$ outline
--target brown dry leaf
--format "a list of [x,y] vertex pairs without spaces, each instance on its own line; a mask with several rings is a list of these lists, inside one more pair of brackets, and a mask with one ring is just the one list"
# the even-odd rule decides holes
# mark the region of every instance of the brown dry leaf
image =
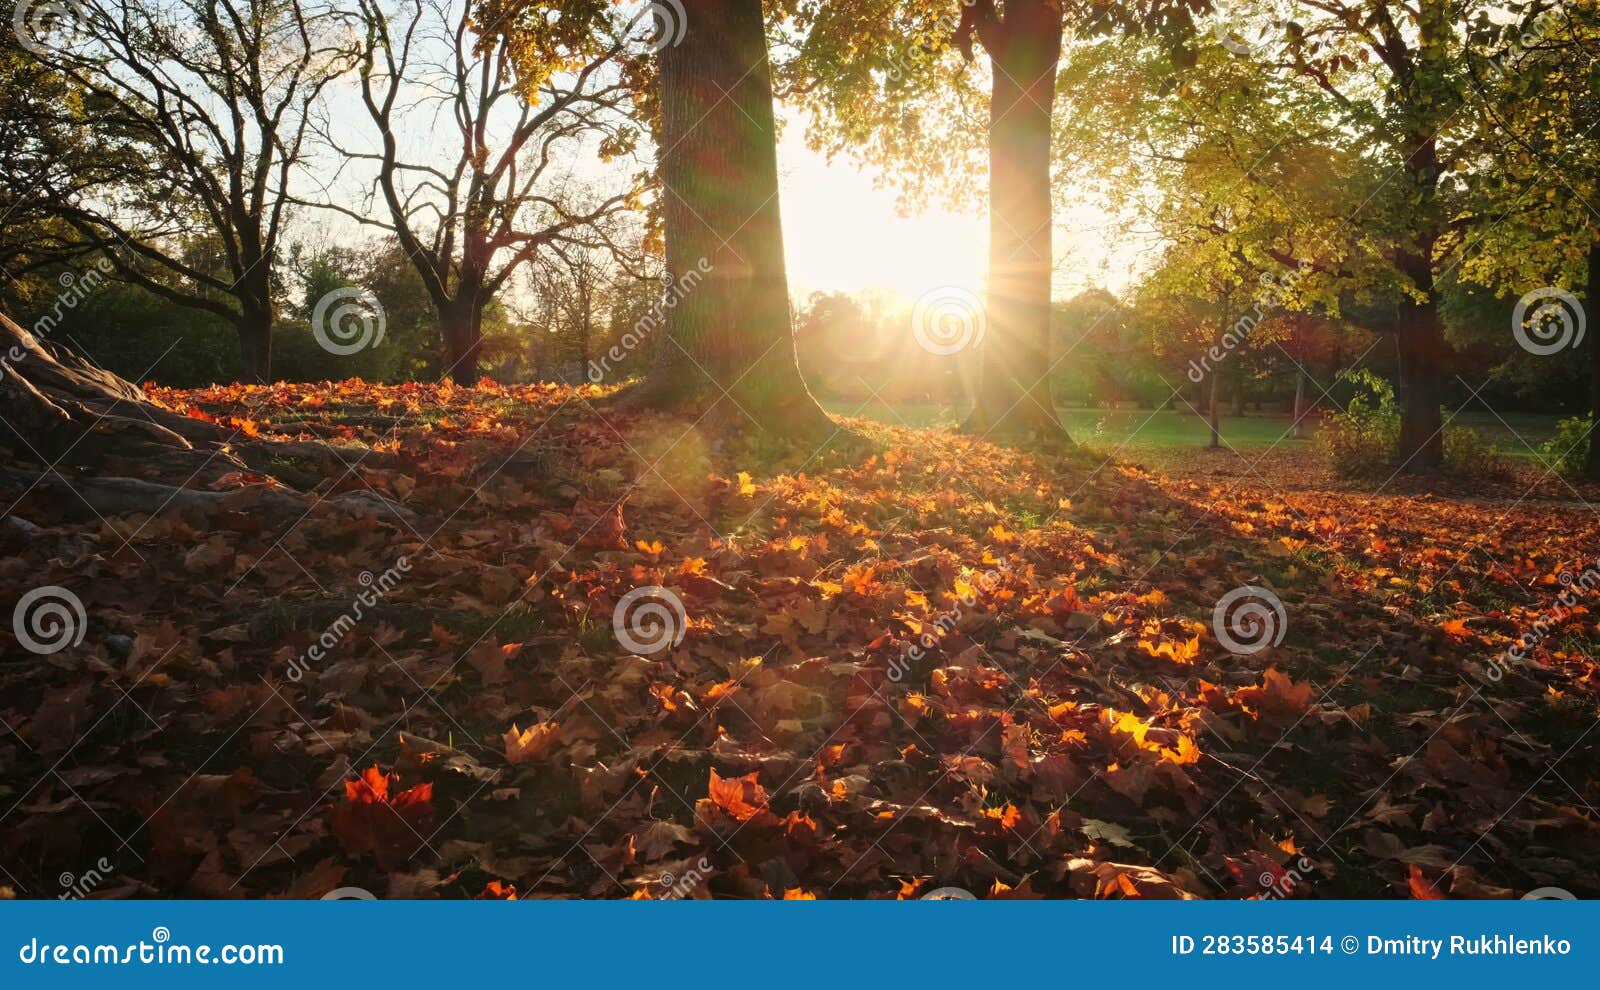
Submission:
[[672,851],[675,846],[682,844],[692,844],[695,840],[695,833],[689,828],[665,821],[651,820],[635,833],[633,837],[639,861],[644,862],[652,862],[660,859]]
[[518,643],[500,645],[493,636],[479,643],[470,650],[466,658],[468,663],[478,672],[485,686],[495,686],[505,683],[509,676],[507,668],[508,662],[521,652],[522,644]]

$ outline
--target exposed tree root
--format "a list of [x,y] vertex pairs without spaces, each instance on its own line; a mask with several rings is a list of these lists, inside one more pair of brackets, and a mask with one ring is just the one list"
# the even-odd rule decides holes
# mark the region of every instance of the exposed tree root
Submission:
[[[140,388],[66,350],[39,340],[0,314],[0,449],[19,462],[14,468],[0,468],[0,480],[15,491],[11,498],[41,492],[55,499],[51,509],[69,515],[177,514],[210,521],[229,511],[296,518],[321,501],[349,510],[412,522],[413,512],[374,493],[346,493],[323,501],[294,488],[296,481],[307,489],[329,475],[360,467],[383,469],[402,466],[395,454],[310,440],[277,441],[244,437],[222,426],[175,412],[152,402]],[[222,478],[237,471],[265,475],[269,482],[223,491],[210,490]],[[295,462],[306,463],[307,470],[295,470]]]
[[419,517],[410,509],[370,492],[355,491],[324,498],[262,483],[221,492],[179,487],[125,477],[68,477],[53,471],[37,479],[15,471],[0,470],[0,481],[43,496],[64,518],[75,519],[132,515],[173,515],[196,523],[215,524],[229,513],[258,515],[274,519],[296,519],[322,505],[361,516],[370,515],[415,525]]

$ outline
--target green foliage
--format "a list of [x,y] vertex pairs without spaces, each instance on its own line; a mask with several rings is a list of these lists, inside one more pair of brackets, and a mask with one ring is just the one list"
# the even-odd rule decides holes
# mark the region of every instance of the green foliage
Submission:
[[[1090,289],[1054,307],[1052,320],[1055,354],[1063,357],[1053,377],[1052,390],[1058,401],[1071,406],[1111,406],[1132,401],[1142,408],[1152,408],[1167,401],[1173,393],[1167,379],[1178,380],[1182,374],[1181,359],[1157,353],[1155,344],[1164,323],[1138,319],[1139,314],[1103,289]],[[1162,357],[1167,357],[1170,369],[1163,367]]]
[[380,346],[365,348],[348,355],[331,354],[319,344],[311,331],[309,323],[301,318],[280,319],[274,326],[272,375],[276,379],[293,382],[316,381],[339,381],[354,377],[375,381],[393,381],[398,379],[391,371],[391,366],[400,352],[388,338]]
[[[291,247],[288,268],[295,273],[299,291],[298,301],[287,306],[274,328],[273,377],[288,381],[337,381],[355,377],[379,383],[436,378],[439,348],[436,314],[417,273],[393,239],[362,249],[339,247],[310,248],[300,243]],[[381,315],[382,339],[349,355],[334,355],[318,344],[310,329],[318,302],[330,294],[350,288],[369,292]]]
[[[90,155],[84,129],[81,95],[62,75],[49,71],[33,54],[20,47],[18,31],[0,29],[0,119],[6,122],[0,133],[0,228],[0,268],[7,276],[0,280],[0,306],[13,316],[35,301],[36,296],[48,297],[54,291],[46,278],[30,266],[44,263],[52,245],[71,237],[70,225],[49,212],[36,194],[38,181],[69,159],[75,162]],[[30,11],[5,7],[0,22],[12,26],[14,16],[26,17]]]
[[1583,220],[1600,187],[1600,92],[1595,88],[1600,76],[1600,4],[1515,0],[1477,21],[1470,34],[1483,65],[1475,69],[1486,85],[1483,95],[1493,114],[1464,116],[1483,130],[1478,139],[1493,149],[1492,167],[1475,170],[1464,212],[1494,220],[1480,225],[1458,271],[1461,278],[1513,297],[1543,285],[1575,287],[1582,284],[1593,225]]
[[1462,426],[1446,426],[1442,438],[1446,471],[1457,476],[1481,479],[1502,480],[1513,476],[1512,460],[1482,433],[1474,428]]
[[1384,474],[1392,466],[1400,429],[1400,414],[1391,384],[1367,369],[1361,369],[1342,376],[1358,390],[1343,411],[1327,415],[1316,435],[1316,445],[1334,471],[1342,477],[1367,477]]
[[[1574,411],[1585,407],[1588,394],[1588,368],[1584,362],[1558,360],[1549,355],[1532,354],[1517,344],[1512,332],[1513,311],[1520,293],[1513,282],[1505,297],[1469,282],[1448,279],[1440,286],[1440,311],[1447,324],[1447,335],[1458,356],[1457,372],[1475,383],[1493,375],[1488,384],[1480,391],[1484,401],[1499,409],[1506,400],[1554,411]],[[1464,371],[1469,362],[1482,370]]]
[[1540,447],[1539,454],[1546,467],[1567,476],[1579,476],[1584,468],[1589,452],[1594,421],[1591,416],[1565,418],[1557,424],[1557,434]]
[[[1335,473],[1343,477],[1385,477],[1394,467],[1394,454],[1400,431],[1400,412],[1391,383],[1368,369],[1360,369],[1340,376],[1357,390],[1343,411],[1327,415],[1315,438],[1317,447]],[[1485,479],[1504,479],[1512,475],[1512,460],[1482,432],[1468,426],[1447,426],[1442,437],[1446,470],[1456,476]]]
[[[39,333],[42,338],[68,348],[112,372],[135,382],[154,381],[179,387],[190,387],[237,380],[239,373],[238,335],[230,323],[215,315],[176,305],[130,285],[108,280],[76,306],[60,313],[59,325]],[[55,293],[47,292],[10,314],[25,328],[38,328],[40,318],[52,313]],[[53,269],[46,288],[56,285]]]

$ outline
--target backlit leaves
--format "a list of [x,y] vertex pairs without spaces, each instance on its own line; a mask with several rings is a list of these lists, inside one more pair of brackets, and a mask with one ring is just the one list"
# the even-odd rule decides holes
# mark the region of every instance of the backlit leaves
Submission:
[[[0,672],[18,777],[45,781],[21,799],[0,851],[58,874],[96,857],[93,814],[152,816],[146,862],[121,867],[162,894],[320,896],[340,884],[415,897],[899,897],[954,885],[986,897],[1472,896],[1552,885],[1592,891],[1596,825],[1566,783],[1542,772],[1587,726],[1599,697],[1593,607],[1550,609],[1600,528],[1566,507],[1486,505],[1445,495],[1353,495],[1269,464],[1293,485],[1102,464],[1104,457],[1014,452],[948,433],[860,424],[880,453],[784,471],[743,458],[707,477],[699,503],[633,486],[641,467],[615,436],[687,425],[652,416],[601,421],[576,390],[550,386],[373,386],[348,383],[152,392],[168,405],[218,418],[248,412],[267,442],[313,432],[393,455],[344,480],[399,500],[428,544],[383,509],[361,516],[315,508],[298,524],[247,508],[206,530],[169,517],[68,524],[35,500],[18,506],[48,537],[18,547],[9,582],[49,580],[84,591],[93,622],[120,635]],[[1283,595],[1290,635],[1269,653],[1233,657],[1207,631],[1218,597],[1258,576]],[[631,588],[670,586],[694,618],[693,640],[663,655],[635,656],[614,638],[612,608]],[[362,588],[360,572],[382,573],[403,552],[411,570],[294,681],[285,675]],[[1499,682],[1473,676],[1537,625],[1546,631]],[[1593,788],[1593,756],[1580,744],[1559,768],[1580,795]],[[108,711],[126,713],[116,732],[83,733]],[[339,483],[344,464],[301,465]],[[272,487],[267,479],[234,478],[228,491]],[[356,426],[375,408],[401,418]]]

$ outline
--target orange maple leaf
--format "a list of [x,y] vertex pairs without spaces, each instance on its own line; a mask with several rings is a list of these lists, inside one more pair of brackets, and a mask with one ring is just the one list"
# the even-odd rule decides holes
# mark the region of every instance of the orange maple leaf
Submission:
[[1196,636],[1186,641],[1163,640],[1159,642],[1140,639],[1137,644],[1141,650],[1153,657],[1165,657],[1177,664],[1191,664],[1200,654],[1200,638]]
[[1021,813],[1014,804],[1008,803],[1002,807],[989,808],[983,809],[982,813],[984,817],[995,822],[1003,829],[1014,829],[1021,819]]
[[713,768],[710,773],[708,792],[710,799],[719,807],[736,820],[744,821],[767,809],[768,795],[758,782],[758,771],[735,778],[721,778]]
[[[1118,712],[1113,709],[1105,709],[1103,714],[1113,735],[1128,737],[1140,749],[1158,754],[1162,759],[1180,765],[1198,762],[1201,753],[1191,737],[1169,729],[1156,729],[1131,712]],[[1163,740],[1172,740],[1175,745],[1167,746]]]
[[504,750],[507,761],[513,765],[534,761],[544,757],[559,737],[559,725],[554,722],[533,723],[527,730],[520,730],[515,722],[503,736]]
[[1235,692],[1233,696],[1235,701],[1258,716],[1298,717],[1306,712],[1314,701],[1315,689],[1310,682],[1296,684],[1289,675],[1283,673],[1274,668],[1269,668],[1264,674],[1260,685],[1245,687]]

